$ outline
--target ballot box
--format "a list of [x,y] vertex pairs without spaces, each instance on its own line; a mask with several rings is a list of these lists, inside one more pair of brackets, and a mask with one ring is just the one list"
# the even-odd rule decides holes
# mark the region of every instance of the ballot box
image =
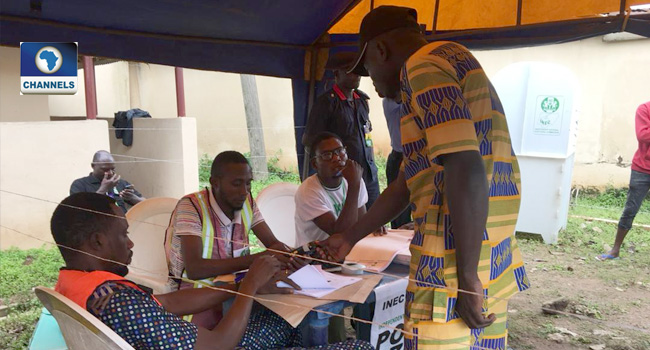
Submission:
[[541,62],[520,62],[506,67],[500,71],[491,79],[503,105],[508,123],[513,149],[518,158],[521,172],[522,198],[518,221],[516,227],[516,231],[540,234],[546,243],[556,243],[560,230],[566,227],[569,207],[579,108],[579,86],[575,75],[567,68],[556,64]]

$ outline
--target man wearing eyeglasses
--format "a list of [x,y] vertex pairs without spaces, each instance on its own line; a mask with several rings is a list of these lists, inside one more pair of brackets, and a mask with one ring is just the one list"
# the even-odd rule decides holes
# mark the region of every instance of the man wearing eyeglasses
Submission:
[[310,148],[312,153],[311,164],[316,173],[305,180],[300,186],[295,196],[296,210],[295,216],[296,226],[296,245],[299,246],[317,240],[323,240],[328,238],[330,234],[344,230],[351,226],[362,216],[366,213],[365,205],[368,200],[368,193],[362,176],[363,168],[356,162],[348,158],[347,151],[340,137],[330,132],[322,132],[315,136]]

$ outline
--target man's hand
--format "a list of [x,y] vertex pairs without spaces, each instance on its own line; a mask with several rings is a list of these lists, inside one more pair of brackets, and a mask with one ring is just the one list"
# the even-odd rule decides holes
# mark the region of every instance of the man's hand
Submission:
[[121,191],[119,195],[125,201],[131,204],[137,203],[140,201],[140,197],[135,194],[135,190],[133,188],[129,187]]
[[119,181],[121,177],[115,173],[108,171],[104,173],[104,177],[97,192],[97,193],[101,194],[105,194],[112,191]]
[[[293,294],[295,290],[301,290],[300,286],[290,279],[286,273],[281,271],[275,275],[273,279],[259,289],[258,292],[260,294]],[[294,288],[282,288],[277,286],[278,281],[284,282],[288,284]]]
[[387,234],[387,230],[385,226],[386,225],[382,225],[376,230],[372,233],[374,237],[375,236],[382,236]]
[[318,246],[318,251],[321,256],[327,257],[327,259],[336,262],[342,262],[351,250],[353,245],[347,240],[346,240],[342,234],[338,233],[332,235],[327,239],[323,241],[317,242]]
[[[277,240],[277,242],[268,247],[267,254],[268,255],[276,257],[282,264],[282,269],[289,271],[295,271],[307,265],[307,262],[304,260],[287,254],[293,250],[283,243]],[[281,252],[288,252],[285,254],[279,252]]]
[[414,230],[414,222],[409,222],[399,227],[399,229],[404,230]]
[[253,294],[257,293],[260,289],[270,281],[282,270],[282,265],[280,261],[274,257],[269,255],[263,255],[253,261],[242,283],[241,288],[242,291],[246,291]]
[[348,159],[345,167],[342,171],[342,176],[347,180],[348,184],[355,184],[360,183],[361,179],[363,175],[363,169],[361,165],[354,160]]
[[459,289],[474,292],[481,295],[470,294],[459,291],[455,308],[456,311],[470,329],[484,328],[492,324],[496,319],[495,314],[490,314],[489,316],[485,317],[482,312],[482,307],[484,303],[483,290],[482,284],[479,278],[475,277],[471,282],[463,283],[459,283]]

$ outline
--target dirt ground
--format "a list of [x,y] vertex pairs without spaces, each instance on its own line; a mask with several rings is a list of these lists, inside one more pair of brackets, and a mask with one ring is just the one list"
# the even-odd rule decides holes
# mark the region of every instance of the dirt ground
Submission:
[[[622,252],[622,259],[603,262],[597,261],[591,249],[584,248],[589,242],[576,246],[551,246],[532,241],[520,240],[532,289],[513,297],[509,306],[510,347],[515,350],[530,349],[592,349],[645,350],[650,349],[650,268],[632,257],[638,253]],[[545,302],[563,299],[569,303],[564,312],[581,314],[577,316],[543,314],[541,307]]]
[[[509,303],[509,350],[572,350],[576,349],[593,350],[650,350],[650,242],[650,231],[635,229],[628,236],[620,259],[602,262],[594,259],[599,253],[609,249],[606,242],[611,241],[615,225],[570,218],[568,230],[560,233],[560,242],[556,245],[546,245],[539,241],[539,236],[517,234],[532,288],[515,296]],[[564,303],[566,307],[560,315],[543,314],[542,307],[549,302]],[[354,338],[354,330],[348,325],[348,335]],[[346,315],[351,316],[351,310],[346,310]]]

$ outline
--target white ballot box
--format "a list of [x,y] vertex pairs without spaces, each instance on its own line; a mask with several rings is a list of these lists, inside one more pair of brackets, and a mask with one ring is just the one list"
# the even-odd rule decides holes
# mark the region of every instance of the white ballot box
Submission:
[[546,243],[556,243],[560,229],[566,227],[569,206],[579,107],[579,86],[575,75],[567,68],[556,64],[540,62],[523,62],[510,65],[500,71],[491,79],[503,105],[508,123],[513,149],[518,158],[521,172],[522,192],[522,199],[516,231],[541,234]]

